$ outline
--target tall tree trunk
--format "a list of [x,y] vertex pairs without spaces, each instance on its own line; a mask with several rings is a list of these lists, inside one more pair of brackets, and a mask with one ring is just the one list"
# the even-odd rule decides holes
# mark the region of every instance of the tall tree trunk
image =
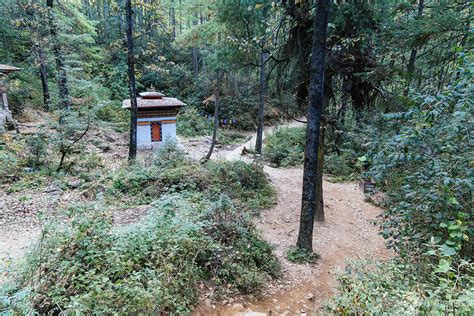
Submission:
[[[199,56],[197,47],[194,46],[192,49],[193,71],[194,77],[197,81],[199,74]],[[195,11],[192,23],[193,27],[198,25],[198,13],[199,12]]]
[[108,0],[103,0],[103,14],[104,36],[106,39],[109,35],[109,4]]
[[91,9],[89,0],[82,0],[82,3],[84,15],[86,15],[90,20],[91,16]]
[[134,48],[133,37],[133,16],[131,0],[126,0],[125,6],[126,16],[126,24],[127,28],[126,30],[127,46],[128,56],[127,54],[128,73],[129,89],[131,105],[130,139],[129,144],[129,153],[128,157],[129,161],[135,160],[137,153],[137,98],[135,76]]
[[220,97],[220,83],[221,77],[220,70],[217,70],[216,79],[215,99],[214,106],[214,122],[212,139],[210,148],[206,156],[203,160],[203,162],[207,162],[211,158],[216,142],[217,138],[217,134],[219,123],[219,119]]
[[199,71],[198,56],[198,49],[195,47],[192,48],[193,72],[194,77],[197,81],[199,75]]
[[183,31],[182,14],[182,5],[181,7],[182,0],[179,0],[179,31],[180,35],[181,35]]
[[[268,83],[266,72],[266,64],[268,57],[267,52],[262,48],[260,54],[260,82],[259,101],[258,114],[257,135],[255,149],[257,154],[262,154],[263,141],[264,119],[264,113],[266,98],[267,93]],[[262,47],[266,44],[264,38],[262,41]]]
[[297,244],[297,248],[310,252],[313,250],[312,242],[316,204],[319,199],[316,186],[317,182],[318,156],[319,136],[323,104],[324,88],[324,83],[326,60],[326,48],[328,16],[330,0],[317,0],[317,11],[314,17],[313,28],[313,43],[311,59],[311,66],[310,89],[307,119],[306,138],[303,181],[302,201],[300,223]]
[[176,39],[176,18],[175,13],[174,0],[171,0],[170,15],[171,26],[172,28],[173,39]]
[[[315,220],[319,222],[324,222],[325,218],[324,206],[323,189],[323,180],[324,158],[325,153],[324,148],[325,134],[326,128],[324,120],[322,120],[319,132],[318,154],[317,173],[317,184],[316,182],[317,201],[315,215]],[[325,79],[325,86],[323,98],[322,115],[329,111],[330,95],[331,97],[333,89],[332,86],[332,76],[327,76]]]
[[117,12],[118,24],[120,36],[120,38],[123,34],[124,25],[123,20],[123,0],[118,0],[118,7]]
[[[65,68],[61,45],[59,38],[53,10],[53,0],[47,0],[48,16],[48,20],[50,33],[53,45],[53,52],[55,59],[58,83],[59,96],[62,109],[68,109],[70,106],[70,98],[69,94],[68,85],[67,73]],[[60,116],[60,124],[62,119]]]
[[101,5],[100,0],[95,0],[96,8],[96,19],[99,20],[100,20],[101,16]]
[[316,207],[315,216],[315,220],[319,222],[324,222],[325,218],[324,206],[323,189],[323,178],[324,156],[325,155],[324,148],[325,132],[326,128],[322,122],[320,129],[318,148],[318,158],[317,179],[316,190],[318,198]]
[[[261,45],[260,58],[260,81],[259,102],[257,124],[257,135],[255,149],[257,154],[262,154],[263,141],[264,119],[264,113],[268,87],[268,82],[266,72],[266,65],[268,57],[268,53],[265,51],[266,41],[266,26],[264,25],[262,37],[260,44]],[[267,9],[266,4],[263,10],[263,21],[265,25],[267,13]]]
[[51,110],[51,100],[50,96],[48,79],[47,74],[47,67],[43,49],[40,43],[37,46],[37,50],[39,62],[39,70],[41,81],[43,93],[43,98],[44,106],[46,110]]
[[[417,48],[413,45],[410,55],[409,61],[407,65],[407,69],[408,81],[407,86],[404,92],[405,95],[408,95],[409,90],[413,77],[415,70],[415,62],[417,54]],[[424,0],[418,0],[418,5],[417,18],[419,18],[422,16],[424,7]]]

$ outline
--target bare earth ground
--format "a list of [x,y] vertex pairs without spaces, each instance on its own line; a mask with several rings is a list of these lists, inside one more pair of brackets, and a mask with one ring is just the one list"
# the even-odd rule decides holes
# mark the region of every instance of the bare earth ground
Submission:
[[[276,206],[263,212],[255,221],[265,239],[275,246],[275,253],[282,263],[283,269],[283,278],[269,284],[260,299],[237,297],[223,302],[212,302],[212,296],[206,299],[205,293],[193,315],[226,315],[295,314],[320,312],[324,301],[333,295],[336,282],[336,272],[344,269],[346,259],[371,257],[383,259],[391,255],[385,250],[384,241],[378,234],[376,218],[382,210],[364,201],[364,194],[352,183],[324,183],[326,222],[315,224],[314,249],[321,257],[315,266],[294,264],[286,260],[285,255],[288,249],[295,244],[298,232],[302,182],[302,168],[286,169],[277,169],[265,166],[265,171],[277,192],[278,201]],[[7,278],[9,265],[23,256],[27,249],[41,236],[42,214],[54,215],[54,210],[64,207],[72,200],[77,201],[81,192],[73,191],[62,192],[52,185],[40,191],[27,192],[29,197],[24,197],[25,192],[9,193],[0,188],[0,284]],[[217,147],[213,159],[240,160],[251,163],[252,157],[241,155],[243,147],[252,148],[255,142],[255,134],[251,140],[239,146]],[[181,145],[189,156],[196,159],[202,158],[208,150],[208,142],[205,138],[195,140],[180,140]],[[115,213],[117,225],[124,225],[139,220],[146,212],[147,206],[122,211]],[[111,168],[115,169],[126,156],[126,148],[122,146],[123,140],[119,138],[120,145],[111,143],[111,150],[107,154],[108,162],[113,161]],[[300,125],[292,122],[291,126]],[[266,133],[274,128],[267,128]]]
[[331,183],[324,180],[326,222],[316,223],[313,241],[314,249],[321,257],[315,266],[294,264],[287,261],[285,255],[288,249],[296,243],[298,231],[302,181],[302,168],[292,169],[279,169],[264,167],[278,194],[278,203],[274,208],[264,211],[256,221],[256,225],[262,232],[265,239],[275,246],[275,253],[283,265],[283,278],[270,285],[261,299],[251,300],[241,297],[231,303],[201,304],[195,311],[195,315],[226,315],[287,314],[291,315],[303,313],[322,312],[324,301],[334,293],[337,272],[344,269],[346,259],[367,258],[385,259],[389,256],[382,237],[378,235],[378,228],[376,218],[382,210],[364,201],[364,196],[354,183]]

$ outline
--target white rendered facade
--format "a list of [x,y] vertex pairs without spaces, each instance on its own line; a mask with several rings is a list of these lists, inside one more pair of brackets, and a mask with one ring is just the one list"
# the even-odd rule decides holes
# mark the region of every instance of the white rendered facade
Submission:
[[[142,149],[149,148],[159,145],[164,142],[171,141],[176,142],[176,117],[157,117],[153,118],[137,118],[137,146]],[[161,140],[152,140],[152,124],[157,122],[160,126],[161,131],[160,132]]]

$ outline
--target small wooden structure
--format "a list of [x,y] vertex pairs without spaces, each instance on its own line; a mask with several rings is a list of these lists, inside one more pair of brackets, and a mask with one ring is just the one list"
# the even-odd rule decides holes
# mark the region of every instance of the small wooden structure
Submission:
[[12,72],[22,70],[19,68],[3,64],[0,64],[0,92],[1,96],[0,101],[0,109],[6,111],[10,112],[8,103],[7,94],[7,87],[5,83],[1,80],[3,76],[8,74]]
[[359,188],[365,193],[369,193],[374,191],[376,185],[374,180],[370,178],[363,178],[359,180]]
[[[163,94],[158,92],[144,92],[139,94],[137,101],[137,108],[138,112],[137,119],[137,146],[141,149],[150,149],[157,145],[167,141],[176,141],[176,116],[180,108],[187,105],[176,98],[167,97]],[[130,109],[131,105],[130,99],[123,101],[123,108]]]

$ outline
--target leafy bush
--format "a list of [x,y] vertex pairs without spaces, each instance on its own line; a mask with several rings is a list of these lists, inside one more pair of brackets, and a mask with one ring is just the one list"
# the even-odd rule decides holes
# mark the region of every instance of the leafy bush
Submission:
[[248,215],[239,211],[232,205],[232,201],[224,194],[205,214],[203,219],[211,225],[206,225],[204,229],[211,238],[219,243],[219,247],[214,249],[210,255],[206,264],[211,264],[208,268],[220,284],[230,284],[236,287],[241,293],[248,294],[257,293],[271,278],[278,277],[280,273],[280,267],[277,261],[272,256],[272,247],[266,242],[262,238],[255,228]]
[[228,195],[232,198],[241,202],[245,208],[256,211],[270,207],[275,204],[275,194],[273,188],[269,185],[262,167],[257,164],[247,164],[241,161],[231,162],[216,162],[212,161],[206,164],[212,180],[212,185],[210,188],[210,194],[217,195],[224,193]]
[[[272,249],[260,236],[249,219],[233,206],[230,199],[224,196],[206,209],[203,203],[194,203],[179,194],[165,196],[154,204],[155,209],[144,222],[121,228],[113,228],[111,215],[100,208],[76,207],[72,209],[72,219],[64,229],[54,226],[45,230],[41,243],[28,258],[26,268],[20,275],[17,285],[6,289],[4,293],[0,293],[0,308],[12,312],[31,309],[40,314],[55,313],[107,314],[122,313],[131,314],[170,313],[187,314],[198,299],[197,282],[212,281],[226,289],[234,289],[244,293],[258,293],[266,281],[278,275],[279,265],[272,253]],[[20,293],[27,293],[28,300],[16,300]]]
[[303,263],[315,264],[318,259],[319,259],[319,255],[315,253],[304,250],[297,247],[291,247],[288,251],[286,256],[287,258],[290,262],[302,264]]
[[353,262],[346,268],[347,272],[339,277],[338,294],[328,306],[328,311],[342,315],[377,315],[381,314],[394,315],[472,315],[474,308],[474,293],[473,288],[474,284],[473,271],[474,267],[471,263],[461,262],[455,268],[451,268],[445,273],[438,272],[425,275],[421,274],[420,268],[412,264],[398,260],[393,260],[387,262],[379,263],[367,261],[359,261]]
[[130,113],[127,109],[122,109],[121,104],[116,102],[104,102],[102,106],[99,106],[96,112],[96,117],[104,122],[108,122],[116,124],[119,131],[126,131],[128,128],[130,120]]
[[341,149],[339,154],[336,152],[327,153],[324,158],[324,172],[330,175],[336,179],[344,180],[353,179],[358,176],[358,171],[356,168],[357,155],[354,150],[346,149]]
[[185,137],[189,137],[206,136],[212,134],[212,122],[208,120],[204,116],[200,115],[196,109],[191,107],[189,107],[180,111],[177,117],[177,131],[178,135]]
[[472,147],[473,111],[472,86],[469,77],[441,92],[434,95],[421,95],[415,98],[416,103],[406,112],[385,115],[386,125],[398,131],[378,144],[372,156],[372,167],[369,174],[381,184],[388,194],[387,209],[384,222],[384,236],[388,238],[391,245],[411,254],[419,253],[433,236],[447,254],[459,254],[467,258],[472,258],[473,246],[472,240],[473,230],[471,223],[472,205],[472,177],[468,171],[472,166]]
[[278,129],[274,132],[268,135],[265,140],[264,155],[273,166],[280,167],[297,166],[303,164],[305,143],[305,129],[300,127],[296,128],[285,127]]
[[217,162],[211,161],[204,165],[197,162],[186,159],[183,153],[171,144],[161,148],[153,160],[152,164],[148,165],[144,162],[135,164],[123,169],[111,176],[108,193],[111,199],[116,200],[121,193],[127,201],[123,202],[148,203],[165,193],[178,192],[194,192],[202,194],[211,199],[216,199],[223,193],[228,195],[241,206],[249,210],[256,211],[273,205],[275,198],[274,192],[268,182],[261,166],[246,164],[240,161],[236,162]]
[[218,143],[226,145],[237,144],[243,143],[247,141],[251,138],[250,136],[239,131],[234,129],[222,129],[220,130],[219,130],[217,138],[218,138]]
[[[302,165],[304,161],[305,139],[305,127],[287,127],[279,129],[267,136],[264,151],[265,157],[273,166],[280,167],[297,166]],[[334,140],[329,133],[326,133],[325,142],[324,172],[328,174],[335,179],[344,180],[353,180],[359,172],[356,165],[357,159],[360,155],[356,152],[354,143],[349,140],[353,137],[360,141],[356,133],[347,133],[343,144],[336,146],[333,143]],[[337,146],[337,151],[332,148]]]

